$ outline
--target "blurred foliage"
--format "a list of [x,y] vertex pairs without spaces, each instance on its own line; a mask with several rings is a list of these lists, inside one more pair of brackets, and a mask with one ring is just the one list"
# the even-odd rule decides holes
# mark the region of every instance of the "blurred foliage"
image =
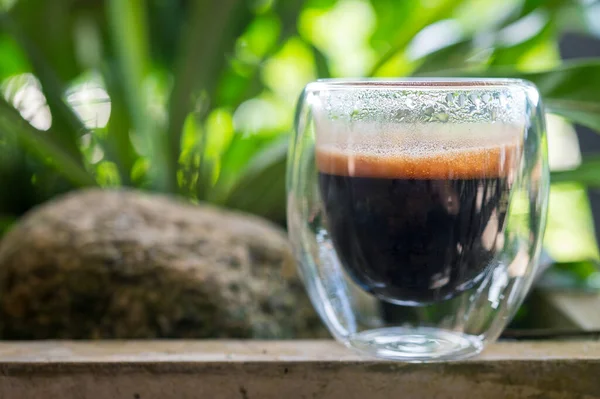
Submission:
[[[285,218],[284,162],[297,96],[306,83],[317,78],[353,76],[519,76],[536,82],[550,111],[574,122],[600,131],[600,59],[564,63],[559,58],[557,40],[567,30],[590,34],[598,33],[590,13],[599,6],[593,1],[565,0],[219,0],[0,0],[0,79],[2,91],[0,102],[0,230],[6,229],[28,209],[60,193],[83,186],[128,186],[181,195],[193,201],[205,201],[258,214],[284,224]],[[600,157],[590,156],[570,170],[554,170],[550,226],[551,246],[564,242],[565,231],[582,236],[580,249],[562,252],[564,245],[552,254],[565,261],[598,257],[587,198],[582,185],[600,186]],[[584,221],[565,227],[564,221]]]
[[541,288],[565,290],[592,291],[598,291],[600,288],[600,265],[597,261],[591,260],[584,260],[575,262],[561,262],[555,263],[551,269],[545,273],[537,284]]

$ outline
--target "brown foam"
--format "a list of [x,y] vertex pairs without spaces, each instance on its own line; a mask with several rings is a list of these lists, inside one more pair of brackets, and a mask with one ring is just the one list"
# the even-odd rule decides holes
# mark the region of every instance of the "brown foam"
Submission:
[[513,144],[485,147],[474,147],[462,149],[453,149],[446,151],[434,151],[416,155],[410,152],[398,152],[388,151],[381,153],[371,153],[364,151],[354,152],[327,146],[316,149],[316,163],[320,172],[335,175],[357,177],[422,179],[464,179],[506,177],[514,170],[521,155],[520,146]]

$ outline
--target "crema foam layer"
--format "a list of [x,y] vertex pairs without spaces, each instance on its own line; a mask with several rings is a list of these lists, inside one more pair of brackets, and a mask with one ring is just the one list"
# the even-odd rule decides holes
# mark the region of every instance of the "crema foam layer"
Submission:
[[494,124],[472,124],[443,126],[429,125],[399,130],[386,129],[379,132],[354,130],[342,132],[329,131],[325,132],[317,132],[316,161],[319,172],[334,175],[363,177],[407,179],[461,179],[506,177],[513,173],[519,162],[522,151],[523,129],[512,125]]

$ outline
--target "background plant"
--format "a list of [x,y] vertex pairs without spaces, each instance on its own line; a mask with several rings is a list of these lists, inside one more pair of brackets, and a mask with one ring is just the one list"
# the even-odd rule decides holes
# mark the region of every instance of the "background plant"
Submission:
[[[85,186],[126,186],[181,195],[193,201],[205,201],[258,214],[283,224],[285,220],[284,168],[296,97],[305,83],[319,77],[441,75],[521,76],[537,83],[549,111],[600,132],[600,58],[563,63],[558,53],[557,40],[566,30],[595,35],[600,9],[596,2],[568,0],[369,0],[17,0],[2,0],[0,20],[0,173],[0,228],[7,229],[22,213],[60,193]],[[590,156],[554,171],[548,248],[558,260],[571,261],[598,257],[585,186],[600,186],[600,156]],[[599,276],[592,265],[579,273],[591,282]],[[556,120],[550,124],[568,132],[570,124]]]

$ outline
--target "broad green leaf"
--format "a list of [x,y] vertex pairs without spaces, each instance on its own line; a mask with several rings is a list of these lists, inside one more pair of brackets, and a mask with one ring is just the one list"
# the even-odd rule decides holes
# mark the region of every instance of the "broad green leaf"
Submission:
[[216,159],[220,158],[223,153],[229,146],[233,138],[234,132],[234,124],[232,115],[227,109],[215,109],[207,116],[205,124],[205,132],[206,138],[203,145],[203,151],[208,158]]
[[[227,69],[222,77],[217,89],[214,100],[217,107],[228,107],[235,108],[246,99],[259,94],[262,90],[262,86],[259,78],[258,67],[251,71],[245,70],[240,70],[240,68],[231,67]],[[231,64],[238,64],[235,60]]]
[[398,54],[403,52],[417,33],[427,26],[451,14],[452,12],[460,3],[459,1],[449,0],[436,0],[426,5],[422,2],[414,1],[400,1],[387,0],[373,3],[378,17],[378,30],[373,36],[373,41],[376,46],[377,42],[389,43],[389,47],[379,58],[374,64],[367,76],[378,76],[378,72],[384,65]]
[[[236,110],[234,116],[234,123],[237,131],[248,136],[261,136],[266,137],[279,135],[283,131],[287,131],[292,124],[293,118],[293,107],[291,102],[297,100],[297,96],[291,97],[289,102],[282,102],[281,97],[267,91],[265,91],[258,96],[250,99],[241,104]],[[298,90],[301,90],[303,86],[298,86]],[[287,83],[292,86],[291,82]],[[301,82],[296,82],[296,85]]]
[[419,66],[413,71],[413,75],[432,73],[440,69],[463,68],[467,66],[468,60],[472,55],[473,48],[473,44],[471,40],[465,40],[453,44],[431,53],[419,60]]
[[[221,77],[213,100],[215,107],[227,107],[236,108],[247,99],[254,97],[263,91],[260,72],[263,65],[272,56],[280,51],[282,46],[293,36],[297,34],[297,19],[304,2],[303,0],[288,0],[284,1],[277,1],[273,10],[274,15],[268,13],[270,23],[266,24],[271,27],[268,34],[268,40],[269,46],[264,46],[267,50],[259,59],[255,59],[252,64],[247,64],[236,57],[232,58],[229,66]],[[248,31],[252,29],[252,24],[248,27]],[[273,23],[276,19],[277,23]]]
[[255,154],[249,162],[235,185],[230,192],[225,204],[229,207],[254,213],[282,223],[285,219],[285,181],[286,159],[290,137],[283,136],[272,143],[267,147]]
[[[416,1],[379,0],[371,2],[377,18],[377,27],[371,38],[371,43],[374,49],[382,53],[390,49],[394,42],[399,43],[399,42],[412,39],[412,37],[402,38],[404,35],[403,31],[412,24],[417,24],[416,22],[410,22],[411,18],[415,17],[421,5]],[[409,29],[414,32],[413,35],[417,33],[419,29],[411,28]],[[421,16],[416,17],[421,19]],[[423,23],[418,24],[423,25]]]
[[291,37],[281,48],[275,55],[267,60],[263,66],[261,73],[262,80],[265,86],[273,93],[290,104],[297,100],[298,95],[306,84],[316,78],[315,64],[312,50],[306,42],[298,37]]
[[103,187],[116,187],[121,185],[121,181],[117,167],[113,162],[107,161],[102,161],[97,165],[96,172],[96,179],[99,184]]
[[595,187],[600,187],[600,157],[596,156],[591,157],[587,157],[583,159],[581,165],[572,170],[558,171],[551,172],[551,180],[553,183],[572,182],[580,183],[586,186]]
[[508,44],[500,40],[488,48],[477,47],[475,39],[471,38],[455,43],[429,54],[418,61],[419,66],[413,71],[413,75],[428,74],[434,74],[438,71],[449,69],[484,67],[490,67],[495,68],[508,65],[513,66],[520,64],[532,51],[536,51],[542,44],[553,42],[555,30],[551,20],[547,20],[538,32],[520,42]]
[[247,177],[251,179],[259,175],[266,169],[279,162],[287,156],[290,141],[288,136],[285,135],[278,138],[255,154],[247,164],[240,180],[238,187],[242,185],[248,185],[248,182],[243,182]]
[[11,36],[4,34],[0,35],[0,54],[2,55],[0,58],[0,82],[12,75],[23,74],[21,73],[31,72],[31,68],[22,49]]
[[520,5],[516,7],[501,23],[505,26],[511,24],[524,17],[525,17],[534,12],[542,9],[556,12],[562,8],[568,6],[573,5],[577,2],[573,0],[523,0]]
[[[547,66],[558,61],[555,38],[557,32],[556,21],[556,14],[566,7],[574,6],[574,2],[570,0],[555,0],[544,2],[537,0],[526,0],[518,5],[508,14],[499,16],[496,23],[489,27],[486,34],[495,40],[483,47],[477,45],[477,35],[469,37],[462,41],[448,46],[430,54],[419,61],[421,65],[412,73],[415,75],[457,68],[463,68],[489,65],[496,67],[506,65],[522,67],[530,70],[541,65]],[[515,43],[509,43],[515,38],[528,33],[524,26],[530,29],[545,20],[539,31],[524,39]],[[469,13],[469,1],[464,1],[457,13]],[[547,49],[553,49],[551,55],[557,59],[548,64]],[[540,52],[544,52],[544,59],[540,59]]]
[[571,121],[593,129],[597,132],[600,132],[600,98],[598,103],[569,100],[558,100],[548,99],[546,102],[546,107],[548,111],[562,116]]
[[281,30],[281,22],[277,15],[271,13],[257,17],[252,20],[244,33],[237,39],[236,46],[236,58],[250,64],[259,64],[262,59],[269,53],[270,53],[276,44],[280,36]]
[[182,148],[179,159],[179,169],[177,175],[177,181],[180,193],[183,195],[193,199],[197,199],[199,188],[199,172],[200,166],[203,162],[202,155],[202,144],[206,135],[201,128],[201,122],[197,120],[196,115],[192,113],[188,115],[184,124],[182,136]]
[[199,119],[196,113],[189,114],[184,124],[182,139],[182,149],[179,162],[180,166],[178,173],[178,182],[180,193],[197,200],[205,200],[214,185],[215,181],[218,177],[221,153],[228,146],[233,134],[233,125],[230,114],[224,110],[217,109],[210,114],[205,123]]
[[239,179],[245,167],[256,154],[269,143],[268,139],[263,136],[255,135],[244,135],[240,133],[235,133],[228,148],[225,150],[220,159],[221,165],[218,179],[215,185],[207,195],[207,199],[211,202],[223,205],[227,199],[232,188]]
[[[519,42],[512,44],[501,44],[494,50],[491,61],[490,66],[495,67],[505,65],[515,65],[519,64],[519,60],[526,56],[528,52],[543,43],[554,39],[555,29],[552,19],[548,18],[539,31],[528,38]],[[531,24],[533,22],[527,21],[520,21],[519,23],[527,23]]]

